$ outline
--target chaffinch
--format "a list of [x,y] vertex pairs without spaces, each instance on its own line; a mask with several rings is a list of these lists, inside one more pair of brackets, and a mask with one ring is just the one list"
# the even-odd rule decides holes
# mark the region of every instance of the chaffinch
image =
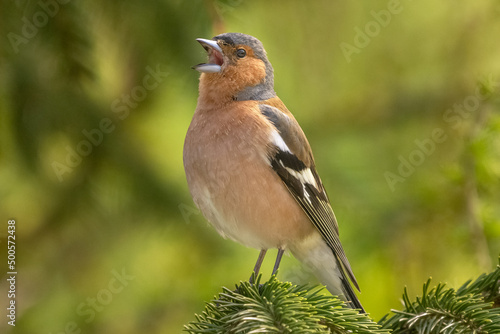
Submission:
[[332,294],[337,295],[349,302],[350,307],[364,310],[348,280],[359,290],[357,282],[339,239],[338,225],[323,184],[316,170],[313,155],[307,139],[299,124],[274,91],[273,69],[261,42],[252,36],[239,33],[225,33],[210,39],[196,39],[208,52],[208,62],[192,67],[201,72],[197,107],[185,139],[183,157],[188,186],[195,204],[221,235],[247,246],[261,250],[254,271],[256,276],[268,248],[279,248],[273,274],[277,271],[284,250],[288,250],[299,260],[307,265]]

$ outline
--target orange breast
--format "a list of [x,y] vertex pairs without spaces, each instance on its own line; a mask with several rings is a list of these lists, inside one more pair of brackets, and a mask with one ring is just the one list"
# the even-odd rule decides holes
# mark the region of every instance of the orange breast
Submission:
[[198,108],[187,133],[184,150],[184,162],[189,188],[195,202],[205,216],[223,236],[228,237],[249,247],[262,248],[286,247],[291,241],[303,239],[315,230],[313,225],[282,183],[270,166],[267,155],[272,148],[268,146],[271,128],[264,117],[259,113],[257,101],[241,101],[232,103],[214,110]]

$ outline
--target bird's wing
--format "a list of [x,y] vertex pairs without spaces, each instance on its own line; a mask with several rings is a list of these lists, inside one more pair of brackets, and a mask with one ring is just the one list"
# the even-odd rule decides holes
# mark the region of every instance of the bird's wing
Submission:
[[263,102],[259,106],[261,112],[276,128],[273,133],[272,140],[275,149],[270,157],[270,163],[273,169],[279,176],[291,194],[301,207],[315,226],[341,263],[355,287],[360,290],[340,241],[337,221],[331,206],[325,189],[316,171],[312,152],[304,133],[292,115],[277,97]]

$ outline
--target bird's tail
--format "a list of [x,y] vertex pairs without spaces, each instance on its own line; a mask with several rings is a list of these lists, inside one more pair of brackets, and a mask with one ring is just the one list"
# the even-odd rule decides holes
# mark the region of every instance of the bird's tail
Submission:
[[[344,270],[340,270],[342,276],[341,279],[342,291],[344,296],[345,296],[347,304],[352,308],[355,309],[359,309],[361,313],[366,313],[364,309],[356,295],[352,287],[352,286],[346,277],[343,271]],[[328,285],[327,288],[328,290]]]
[[346,305],[354,309],[359,309],[361,313],[366,313],[361,303],[355,293],[353,288],[346,275],[340,263],[330,250],[332,258],[329,259],[330,263],[333,262],[334,266],[328,265],[322,265],[321,268],[312,268],[320,282],[326,285],[327,290],[334,295],[336,295],[347,303]]
[[291,246],[290,250],[295,257],[309,268],[321,283],[325,285],[329,292],[345,301],[348,306],[354,309],[360,309],[362,313],[366,313],[364,309],[356,295],[350,283],[340,262],[328,245],[323,242],[305,242]]

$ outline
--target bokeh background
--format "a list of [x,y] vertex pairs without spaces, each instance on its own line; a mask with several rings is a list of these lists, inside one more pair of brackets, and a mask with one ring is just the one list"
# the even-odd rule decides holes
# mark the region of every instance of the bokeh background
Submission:
[[[205,60],[205,53],[195,40],[228,31],[249,33],[263,41],[275,70],[275,89],[301,124],[313,148],[318,170],[328,191],[340,225],[342,241],[363,291],[359,298],[376,321],[391,309],[401,307],[400,297],[405,285],[414,297],[428,277],[453,287],[494,268],[500,249],[500,3],[494,0],[456,1],[274,1],[213,0],[113,1],[0,1],[0,249],[1,333],[178,333],[224,285],[231,288],[239,281],[248,279],[259,252],[220,238],[195,207],[188,192],[182,165],[183,140],[196,105],[198,74],[189,67]],[[7,285],[7,219],[17,220],[17,320],[15,328],[6,325]],[[278,278],[296,283],[316,282],[292,257],[284,258]],[[270,252],[263,268],[264,280],[270,275],[276,251]]]

